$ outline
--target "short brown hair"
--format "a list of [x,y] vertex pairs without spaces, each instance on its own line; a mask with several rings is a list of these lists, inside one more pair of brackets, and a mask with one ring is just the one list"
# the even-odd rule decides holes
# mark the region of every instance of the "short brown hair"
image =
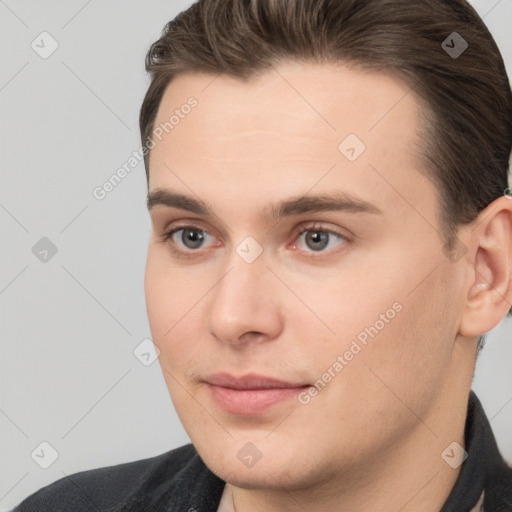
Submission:
[[[417,97],[426,107],[424,114],[425,128],[422,151],[427,172],[439,190],[440,220],[446,244],[451,245],[456,228],[473,221],[484,208],[504,193],[508,186],[508,171],[512,142],[512,94],[503,59],[493,37],[473,7],[464,0],[199,0],[167,24],[160,39],[152,45],[146,57],[146,70],[151,74],[151,82],[140,111],[140,128],[143,146],[151,137],[157,111],[165,89],[177,74],[187,72],[221,73],[245,80],[263,72],[281,61],[344,63],[362,69],[392,73],[410,85]],[[456,40],[467,48],[460,56],[449,52]],[[148,180],[150,154],[144,158]]]

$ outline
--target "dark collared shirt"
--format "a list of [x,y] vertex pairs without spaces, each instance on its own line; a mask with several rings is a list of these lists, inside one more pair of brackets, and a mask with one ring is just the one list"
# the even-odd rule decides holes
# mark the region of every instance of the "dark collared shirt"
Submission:
[[[158,456],[133,462],[80,472],[61,479],[37,491],[22,502],[13,512],[217,512],[225,483],[208,469],[200,458],[193,446],[189,444]],[[440,512],[468,512],[475,508],[483,494],[483,510],[487,512],[512,512],[512,469],[508,467],[499,453],[494,436],[481,404],[475,394],[471,391],[465,429],[465,447],[469,457],[462,465],[460,474],[452,491]]]

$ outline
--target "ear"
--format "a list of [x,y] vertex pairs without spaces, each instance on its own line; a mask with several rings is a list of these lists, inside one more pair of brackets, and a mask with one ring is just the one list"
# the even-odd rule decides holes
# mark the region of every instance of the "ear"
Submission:
[[473,224],[468,242],[471,249],[471,257],[468,263],[468,276],[465,290],[467,294],[458,334],[469,337],[476,337],[490,331],[504,318],[511,308],[512,300],[512,197],[505,196],[496,200],[483,210]]

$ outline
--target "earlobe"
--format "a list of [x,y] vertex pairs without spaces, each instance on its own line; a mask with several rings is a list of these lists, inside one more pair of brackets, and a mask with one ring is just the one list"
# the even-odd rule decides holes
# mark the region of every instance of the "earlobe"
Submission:
[[470,235],[471,245],[475,248],[473,260],[467,264],[472,266],[468,281],[467,296],[459,330],[459,334],[469,337],[477,337],[492,330],[506,315],[510,308],[512,300],[512,200],[503,197],[498,199],[481,212]]

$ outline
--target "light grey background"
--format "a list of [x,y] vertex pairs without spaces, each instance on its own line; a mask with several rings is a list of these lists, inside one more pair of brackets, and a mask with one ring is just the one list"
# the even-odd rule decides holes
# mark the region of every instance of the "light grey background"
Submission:
[[[72,472],[149,457],[188,442],[171,403],[158,363],[145,367],[132,351],[150,334],[145,308],[143,284],[145,254],[150,227],[145,205],[146,182],[142,162],[102,201],[93,198],[92,190],[103,183],[139,149],[138,111],[148,83],[144,68],[144,55],[165,24],[191,2],[182,0],[106,0],[57,0],[52,1],[0,0],[0,32],[3,63],[0,70],[1,146],[0,221],[2,237],[0,276],[1,349],[0,356],[0,510],[8,510],[40,487]],[[504,455],[512,462],[512,371],[512,322],[509,318],[492,333],[478,363],[474,387],[484,404]],[[512,17],[512,0],[472,2],[492,30],[512,73],[512,39],[508,25]],[[33,246],[45,236],[57,247],[57,253],[42,263],[32,252]],[[59,456],[47,470],[40,467],[52,453],[42,442],[49,442]],[[31,47],[32,41],[40,53],[49,52],[53,43],[45,31],[59,44],[57,50],[45,60]]]

